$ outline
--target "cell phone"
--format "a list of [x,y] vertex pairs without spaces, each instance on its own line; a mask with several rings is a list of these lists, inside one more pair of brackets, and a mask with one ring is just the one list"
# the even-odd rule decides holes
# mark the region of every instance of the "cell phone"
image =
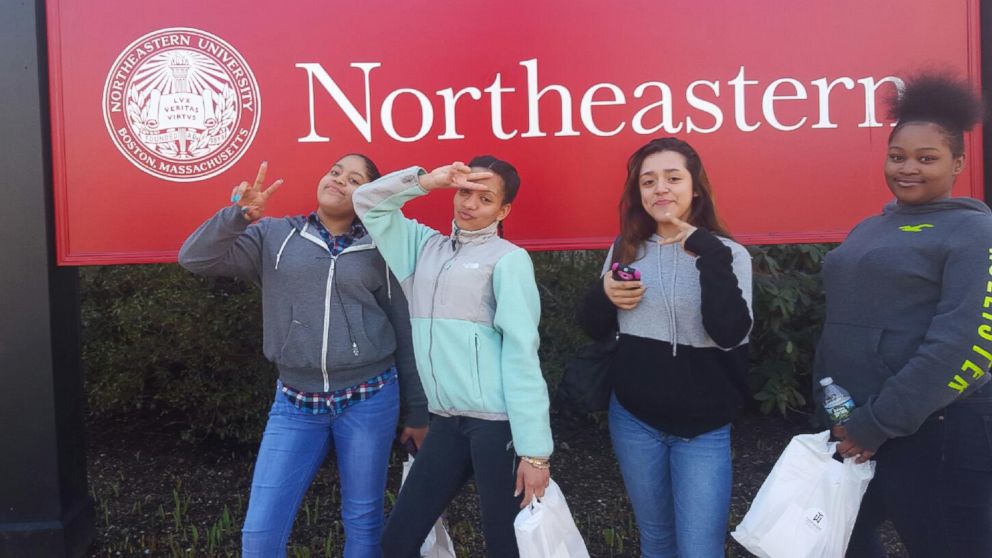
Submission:
[[405,450],[407,451],[409,455],[414,456],[418,453],[418,449],[413,439],[408,439],[403,445]]
[[616,262],[611,265],[612,275],[615,281],[633,281],[640,280],[641,276],[640,271],[628,265],[622,265]]

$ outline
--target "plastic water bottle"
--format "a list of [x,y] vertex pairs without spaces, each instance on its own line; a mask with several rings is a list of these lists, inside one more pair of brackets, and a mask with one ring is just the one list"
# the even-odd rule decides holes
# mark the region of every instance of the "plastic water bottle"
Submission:
[[855,404],[849,392],[842,387],[834,383],[831,377],[825,377],[818,382],[824,389],[824,408],[828,416],[833,424],[843,424],[849,417],[851,413],[855,408]]

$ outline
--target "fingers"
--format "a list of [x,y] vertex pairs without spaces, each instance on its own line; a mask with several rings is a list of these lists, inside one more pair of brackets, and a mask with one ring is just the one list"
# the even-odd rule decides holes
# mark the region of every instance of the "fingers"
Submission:
[[521,460],[518,464],[515,487],[514,498],[520,495],[524,488],[524,476],[523,461]]
[[520,506],[521,509],[525,508],[533,502],[535,495],[534,489],[530,487],[527,487],[525,493],[524,498],[521,503]]
[[864,449],[849,440],[843,440],[837,444],[836,452],[844,458],[859,458],[855,461],[858,463],[862,463],[871,457],[875,453]]
[[614,303],[621,302],[632,302],[639,301],[642,297],[646,289],[641,281],[617,281],[607,276],[604,282],[604,289],[607,295]]
[[494,173],[487,171],[481,171],[473,172],[471,168],[461,162],[457,161],[452,164],[436,168],[427,174],[428,178],[425,182],[424,177],[420,177],[421,185],[428,190],[436,188],[463,188],[475,190],[485,189],[485,187],[473,181],[492,177]]
[[670,213],[666,213],[665,215],[660,218],[661,221],[670,223],[675,225],[680,228],[678,229],[685,230],[688,228],[692,228],[692,225],[683,221]]
[[643,295],[646,289],[642,286],[630,289],[618,288],[608,291],[608,295],[612,295],[611,298],[626,301],[639,300]]
[[629,298],[608,297],[615,306],[623,310],[631,310],[637,307],[643,296],[643,290],[639,295]]
[[639,280],[627,281],[619,281],[613,278],[611,274],[607,273],[604,277],[604,286],[607,291],[613,290],[616,291],[630,291],[644,288],[643,282]]
[[860,464],[865,462],[869,460],[873,456],[875,452],[865,450],[861,454],[856,460],[856,463]]
[[403,431],[403,435],[414,444],[415,448],[421,448],[426,437],[428,432],[428,427],[404,427]]
[[243,182],[232,189],[231,200],[232,203],[236,203],[240,201],[242,197],[244,192],[248,186],[248,182]]
[[851,448],[854,447],[852,443],[846,440],[842,440],[844,441],[839,442],[836,448],[836,452],[845,458],[850,456]]
[[846,428],[842,425],[838,424],[833,426],[831,430],[832,435],[838,440],[843,440],[847,438],[846,432]]
[[257,190],[261,189],[264,182],[265,176],[267,169],[267,162],[263,161],[260,165],[259,170],[254,183],[253,188]]
[[267,200],[283,183],[283,179],[279,179],[274,182],[271,186],[261,193],[262,200]]
[[487,171],[479,171],[477,172],[469,172],[466,176],[466,180],[471,181],[475,181],[493,177],[494,173]]
[[[550,474],[548,470],[531,469],[522,476],[518,473],[518,486],[523,482],[524,497],[519,507],[523,508],[531,504],[535,498],[539,500],[544,497],[545,491],[549,484]],[[520,489],[518,487],[518,495]]]

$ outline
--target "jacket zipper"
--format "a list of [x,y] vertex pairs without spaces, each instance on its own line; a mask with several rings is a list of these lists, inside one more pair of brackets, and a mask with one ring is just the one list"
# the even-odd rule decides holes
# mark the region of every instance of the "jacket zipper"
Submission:
[[336,261],[336,257],[332,257],[325,289],[324,312],[321,362],[321,368],[323,380],[323,392],[329,392],[329,380],[327,370],[328,337],[330,317],[330,305],[332,290],[332,285],[335,271]]
[[444,409],[440,396],[439,386],[433,362],[433,356],[432,352],[433,346],[433,333],[435,306],[437,296],[437,292],[441,277],[445,270],[447,265],[456,257],[461,247],[460,245],[453,245],[454,252],[451,257],[446,261],[442,265],[438,275],[435,280],[432,293],[431,312],[429,326],[429,333],[428,356],[431,372],[431,376],[434,382],[435,393],[439,406]]
[[[337,258],[350,251],[360,251],[375,248],[374,244],[370,246],[350,246],[336,256],[332,256],[325,289],[322,347],[321,354],[321,368],[324,392],[329,391],[329,378],[327,370],[327,356],[329,341],[330,309],[333,290],[333,283]],[[328,249],[325,242],[308,233],[305,226],[299,235]],[[359,349],[351,331],[348,331],[352,345],[352,351],[356,358],[359,354]]]

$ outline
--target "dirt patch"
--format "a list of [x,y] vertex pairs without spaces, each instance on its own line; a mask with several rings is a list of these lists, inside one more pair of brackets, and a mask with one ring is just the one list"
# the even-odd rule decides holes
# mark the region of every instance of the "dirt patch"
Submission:
[[[257,448],[208,440],[182,441],[177,425],[163,424],[159,416],[115,421],[90,421],[89,428],[89,484],[96,508],[97,534],[89,556],[239,556],[240,529],[245,513],[252,467]],[[637,529],[613,454],[605,424],[590,420],[555,415],[552,422],[557,444],[552,474],[561,487],[593,557],[639,557]],[[794,435],[806,430],[803,417],[788,419],[776,416],[745,415],[734,425],[734,481],[731,524],[737,524],[786,443]],[[331,458],[317,476],[296,519],[288,555],[292,557],[340,557],[344,538],[338,510],[337,475]],[[477,496],[470,483],[448,509],[449,528],[461,557],[483,556]],[[398,488],[402,458],[398,450],[391,459],[387,508]],[[891,531],[885,534],[891,557],[904,556]],[[728,557],[750,555],[728,538]]]

